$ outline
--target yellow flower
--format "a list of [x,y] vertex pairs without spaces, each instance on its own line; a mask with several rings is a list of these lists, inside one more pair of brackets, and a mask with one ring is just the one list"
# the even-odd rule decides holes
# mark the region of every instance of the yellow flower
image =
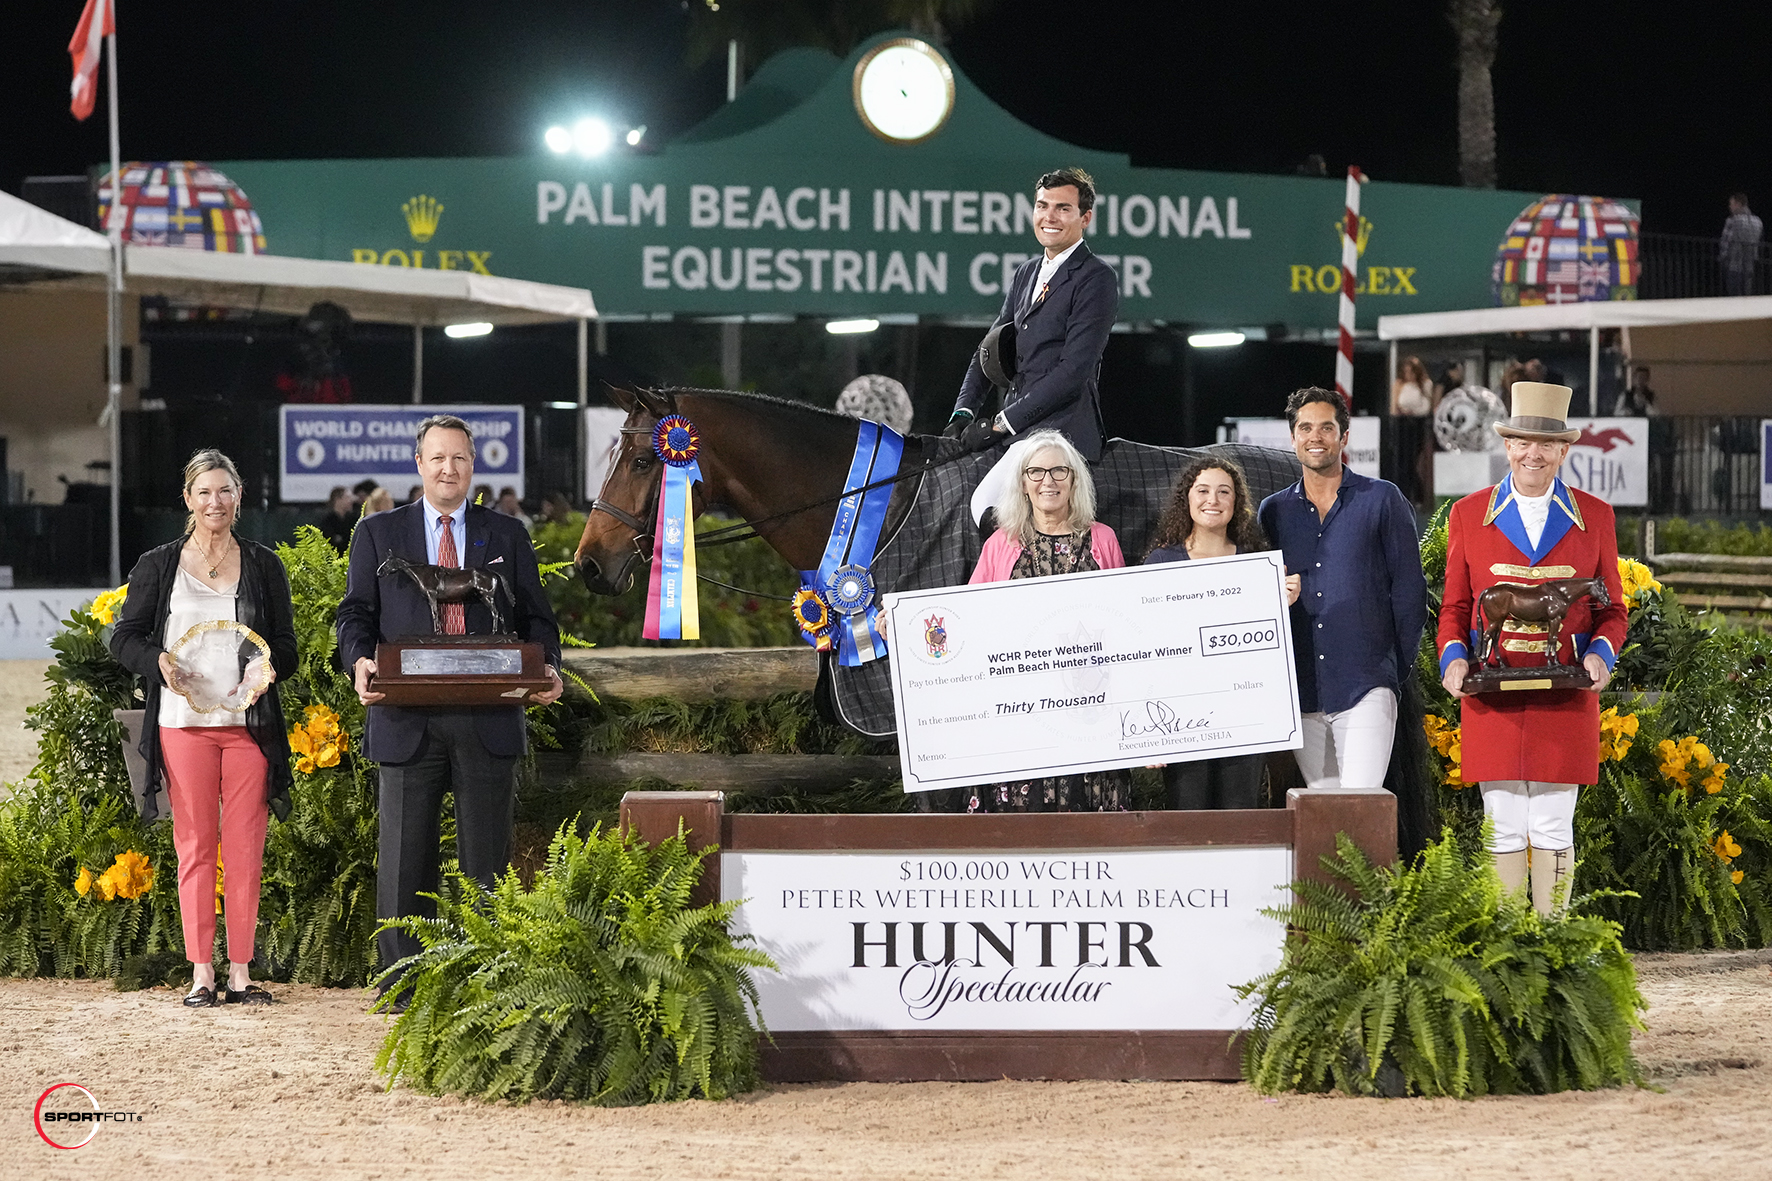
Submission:
[[215,913],[220,916],[223,912],[223,901],[224,885],[223,862],[220,845],[218,844],[216,860],[215,899],[214,903]]
[[1720,860],[1727,864],[1732,862],[1735,857],[1741,854],[1742,848],[1725,829],[1714,844],[1713,848]]
[[314,759],[306,755],[304,755],[296,760],[295,770],[304,774],[310,774],[317,768]]
[[313,742],[309,733],[302,725],[295,725],[290,731],[289,740],[292,751],[299,755],[310,755],[313,750]]
[[96,884],[102,898],[106,901],[112,901],[117,895],[117,886],[116,869],[114,865],[102,873],[96,880]]
[[117,855],[114,865],[106,873],[116,875],[116,894],[129,900],[139,897],[151,889],[154,879],[154,873],[148,858],[132,849]]
[[1629,559],[1619,558],[1618,566],[1623,596],[1627,603],[1634,603],[1651,593],[1660,594],[1663,589],[1650,568],[1643,564]]
[[98,596],[91,606],[90,612],[102,625],[111,625],[115,620],[116,611],[126,599],[128,588],[127,583],[111,591],[108,591]]
[[1603,761],[1621,761],[1631,749],[1632,739],[1639,731],[1640,723],[1636,715],[1628,714],[1620,715],[1615,707],[1610,707],[1600,715],[1601,743],[1601,757]]
[[1739,885],[1744,879],[1744,872],[1740,870],[1734,870],[1730,876],[1732,883]]
[[338,765],[339,759],[339,747],[335,744],[329,743],[321,747],[314,757],[314,763],[319,767],[332,767]]
[[74,888],[78,894],[84,897],[89,895],[93,886],[94,879],[90,869],[82,867],[74,882]]
[[1730,764],[1718,762],[1712,767],[1708,776],[1701,784],[1708,794],[1718,794],[1724,786],[1724,776]]

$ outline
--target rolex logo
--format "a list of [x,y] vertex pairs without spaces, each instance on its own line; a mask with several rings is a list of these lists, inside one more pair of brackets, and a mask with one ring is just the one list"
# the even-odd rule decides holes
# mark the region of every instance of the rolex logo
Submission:
[[434,235],[445,207],[440,203],[429,197],[421,194],[403,203],[401,208],[413,240],[419,243],[428,242]]
[[[1374,225],[1362,214],[1359,218],[1356,240],[1357,255],[1364,255]],[[1343,221],[1337,220],[1336,229],[1338,241],[1345,239],[1345,229]]]

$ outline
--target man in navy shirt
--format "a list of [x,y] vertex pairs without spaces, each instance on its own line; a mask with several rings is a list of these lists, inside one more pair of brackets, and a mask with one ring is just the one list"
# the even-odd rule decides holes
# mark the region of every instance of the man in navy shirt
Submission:
[[1312,386],[1290,395],[1286,410],[1295,450],[1303,466],[1301,482],[1265,498],[1258,513],[1265,534],[1282,550],[1288,573],[1301,575],[1301,593],[1290,611],[1304,730],[1303,745],[1295,757],[1310,788],[1383,788],[1395,731],[1402,677],[1410,676],[1426,616],[1426,592],[1413,511],[1396,486],[1345,469],[1341,460],[1350,418],[1338,394]]

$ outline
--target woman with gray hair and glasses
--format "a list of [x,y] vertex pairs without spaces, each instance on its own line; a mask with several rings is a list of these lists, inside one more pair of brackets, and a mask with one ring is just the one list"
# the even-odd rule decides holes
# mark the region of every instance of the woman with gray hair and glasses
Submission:
[[[1031,432],[1011,446],[1004,462],[1020,478],[1006,488],[995,507],[998,529],[987,541],[969,583],[976,584],[1124,567],[1125,563],[1116,536],[1109,527],[1095,520],[1095,489],[1087,463],[1068,439],[1055,429]],[[1126,770],[1114,770],[991,785],[974,789],[967,811],[1122,811],[1130,805],[1130,776]]]

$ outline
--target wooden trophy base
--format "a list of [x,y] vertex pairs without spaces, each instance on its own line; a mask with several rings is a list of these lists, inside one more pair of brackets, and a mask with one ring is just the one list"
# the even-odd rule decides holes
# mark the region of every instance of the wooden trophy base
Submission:
[[514,636],[486,635],[402,637],[376,646],[377,673],[369,679],[369,690],[384,694],[383,704],[398,706],[463,706],[522,705],[530,694],[548,689],[553,684],[546,670],[544,648],[538,643],[523,641]]
[[1478,667],[1466,673],[1461,690],[1468,694],[1576,688],[1581,689],[1591,688],[1593,683],[1590,674],[1580,665],[1555,665],[1535,667],[1504,667],[1494,668]]

